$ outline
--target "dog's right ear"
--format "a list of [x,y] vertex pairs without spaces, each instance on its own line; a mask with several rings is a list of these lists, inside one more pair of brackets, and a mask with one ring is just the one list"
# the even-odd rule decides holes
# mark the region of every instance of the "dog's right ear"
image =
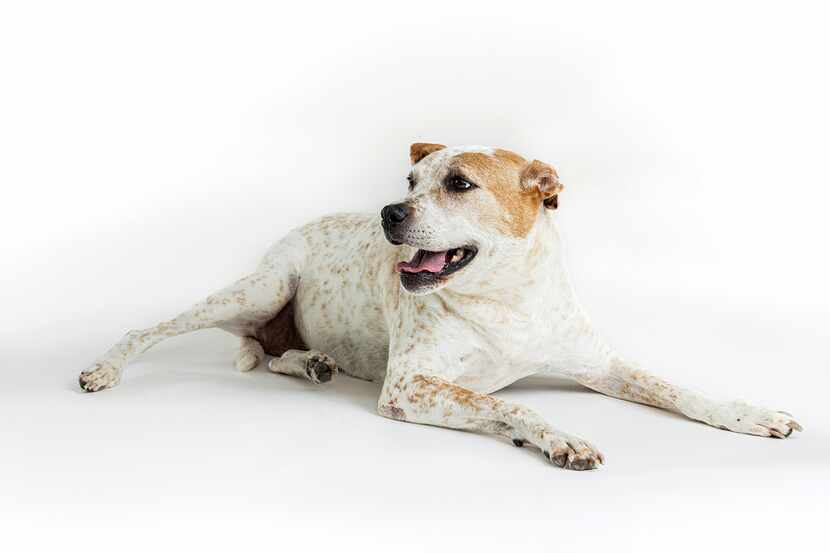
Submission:
[[436,151],[446,148],[446,146],[441,144],[423,143],[413,143],[410,147],[410,158],[412,166],[416,164],[428,155]]

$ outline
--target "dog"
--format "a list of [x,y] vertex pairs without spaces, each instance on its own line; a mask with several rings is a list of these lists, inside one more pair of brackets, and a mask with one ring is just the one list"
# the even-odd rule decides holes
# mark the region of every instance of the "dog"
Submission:
[[736,402],[719,402],[661,379],[619,356],[595,330],[577,300],[565,270],[555,214],[563,187],[553,166],[503,149],[477,146],[449,147],[440,144],[416,143],[410,146],[411,167],[405,201],[384,207],[380,215],[337,215],[325,217],[293,231],[268,250],[257,270],[172,319],[147,329],[132,331],[80,375],[80,387],[89,393],[116,386],[128,361],[169,337],[207,328],[222,328],[241,339],[235,367],[249,372],[270,356],[269,370],[323,384],[339,373],[382,384],[377,409],[382,416],[396,420],[465,430],[505,437],[517,446],[535,445],[553,465],[574,470],[594,469],[606,461],[602,453],[588,441],[553,427],[531,409],[490,395],[529,374],[560,374],[603,394],[672,411],[723,430],[781,439],[803,429],[790,414]]

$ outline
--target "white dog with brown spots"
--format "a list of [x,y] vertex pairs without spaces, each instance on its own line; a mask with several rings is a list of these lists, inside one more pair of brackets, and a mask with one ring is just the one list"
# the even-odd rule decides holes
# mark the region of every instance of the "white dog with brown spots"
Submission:
[[166,338],[201,329],[218,327],[241,337],[236,367],[242,371],[252,370],[271,354],[269,370],[323,383],[339,372],[383,384],[378,403],[379,414],[397,420],[503,435],[517,445],[533,444],[555,465],[578,470],[594,468],[605,461],[601,452],[590,443],[551,425],[531,409],[489,395],[518,380],[537,373],[564,375],[601,393],[670,410],[721,429],[781,439],[802,428],[789,414],[735,402],[719,402],[669,383],[620,358],[594,330],[576,298],[565,271],[553,211],[562,188],[553,167],[501,149],[412,144],[408,194],[403,202],[384,207],[380,216],[340,215],[323,218],[291,233],[269,250],[256,271],[169,321],[128,334],[79,377],[82,389],[93,392],[117,385],[127,362]]

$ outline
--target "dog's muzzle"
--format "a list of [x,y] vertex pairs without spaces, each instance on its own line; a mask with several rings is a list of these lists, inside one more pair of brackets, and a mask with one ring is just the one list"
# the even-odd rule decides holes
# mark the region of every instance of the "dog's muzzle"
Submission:
[[381,212],[382,226],[386,237],[389,242],[395,245],[400,245],[404,243],[402,237],[404,230],[404,224],[411,214],[412,210],[410,206],[404,203],[391,204],[384,207]]

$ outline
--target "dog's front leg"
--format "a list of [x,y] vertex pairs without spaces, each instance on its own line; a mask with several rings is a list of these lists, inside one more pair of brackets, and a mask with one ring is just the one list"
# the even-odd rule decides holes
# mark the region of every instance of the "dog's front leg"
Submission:
[[610,396],[662,408],[725,430],[761,436],[781,438],[788,437],[794,430],[801,431],[801,427],[789,413],[758,407],[739,401],[724,402],[714,400],[690,389],[675,385],[617,357],[611,357],[604,368],[581,369],[565,372],[585,386]]
[[547,424],[538,414],[523,406],[506,402],[491,396],[477,393],[454,384],[432,373],[412,367],[390,363],[378,405],[379,413],[389,418],[404,421],[493,434],[509,437],[517,447],[529,443],[539,448],[549,460],[559,466],[575,470],[586,470],[595,468],[604,461],[603,455],[588,442],[560,431]]

